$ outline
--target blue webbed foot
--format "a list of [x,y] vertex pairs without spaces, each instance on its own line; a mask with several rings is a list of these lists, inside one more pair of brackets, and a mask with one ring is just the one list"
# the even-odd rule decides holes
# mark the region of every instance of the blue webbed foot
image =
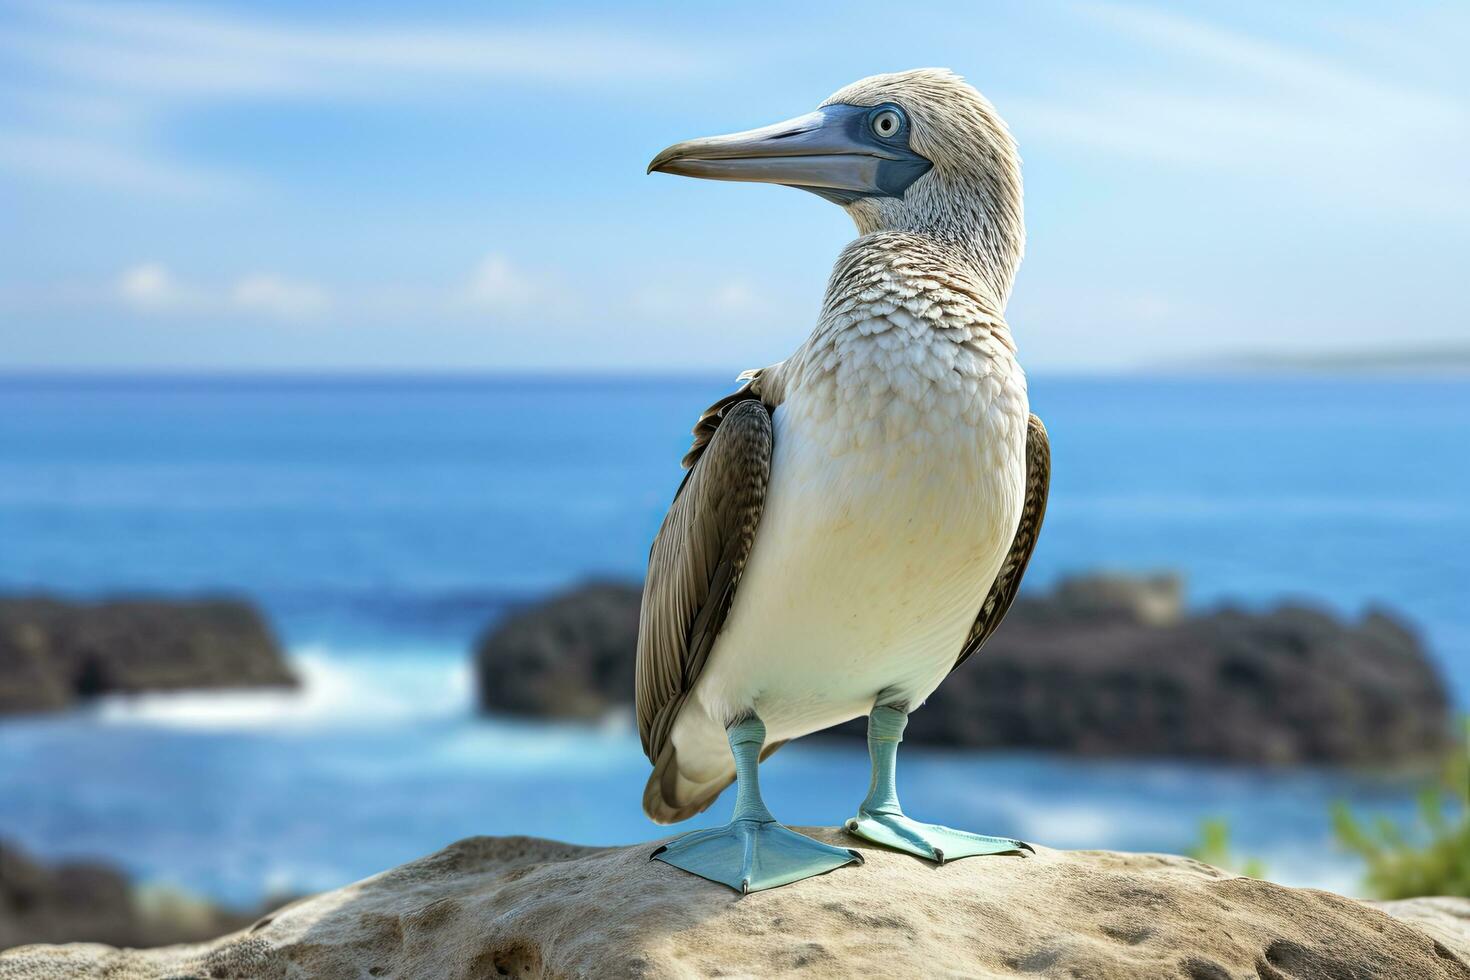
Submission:
[[847,821],[846,828],[850,833],[876,843],[903,851],[940,864],[960,858],[979,855],[1034,852],[1034,848],[1022,841],[1008,838],[980,835],[939,825],[922,823],[899,813],[860,810],[857,816]]
[[650,857],[744,893],[777,887],[863,861],[858,852],[825,844],[794,832],[778,823],[760,797],[758,774],[759,754],[766,737],[765,725],[753,714],[729,726],[728,735],[735,764],[737,796],[732,821],[724,827],[688,833],[658,848]]
[[792,831],[771,819],[763,820],[745,818],[735,820],[723,827],[688,833],[657,849],[651,857],[699,876],[728,886],[743,894],[776,887],[828,872],[849,864],[862,862],[862,857],[855,851],[828,845]]
[[979,835],[943,826],[918,822],[904,815],[899,802],[896,783],[897,750],[907,723],[907,713],[902,707],[890,704],[876,704],[869,716],[868,744],[873,765],[869,793],[859,808],[858,815],[847,822],[846,829],[856,836],[939,863],[976,855],[1035,852],[1030,845],[1016,839]]

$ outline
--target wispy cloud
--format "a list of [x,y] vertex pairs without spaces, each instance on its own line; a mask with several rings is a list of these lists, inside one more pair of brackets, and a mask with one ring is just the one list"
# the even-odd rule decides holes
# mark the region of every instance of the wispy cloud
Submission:
[[1470,99],[1418,87],[1396,78],[1347,66],[1315,50],[1254,36],[1193,17],[1151,8],[1110,3],[1082,3],[1074,8],[1148,55],[1139,67],[1092,69],[1085,84],[1070,86],[1066,97],[1016,97],[1007,104],[1028,136],[1198,170],[1243,173],[1363,208],[1412,208],[1423,213],[1461,216],[1470,211],[1470,192],[1460,172],[1470,151]]
[[13,54],[60,75],[181,98],[278,95],[284,93],[381,97],[400,93],[405,82],[453,78],[517,80],[558,85],[660,79],[710,69],[708,49],[684,41],[552,26],[510,27],[483,24],[454,29],[422,27],[411,23],[371,28],[299,19],[273,19],[193,11],[150,4],[62,2],[26,7],[34,16],[29,27],[21,27],[2,42]]
[[25,177],[67,181],[152,194],[195,196],[237,193],[251,186],[251,180],[172,158],[157,136],[179,111],[230,102],[273,100],[353,100],[377,103],[482,92],[486,82],[570,88],[597,81],[599,89],[635,87],[713,70],[719,60],[714,49],[682,40],[550,25],[508,27],[483,22],[454,29],[409,23],[365,28],[346,22],[226,14],[150,4],[62,2],[12,4],[0,29],[0,57],[30,73],[25,85],[0,86],[0,167]]
[[[1459,173],[1470,154],[1470,7],[1169,5],[1160,0],[1082,0],[949,8],[874,46],[867,21],[757,2],[749,10],[610,8],[583,2],[568,10],[455,3],[398,5],[0,0],[0,199],[21,204],[0,280],[0,348],[56,359],[143,357],[186,336],[205,360],[213,349],[330,363],[337,357],[476,359],[483,363],[756,363],[777,357],[813,321],[828,260],[848,228],[816,200],[743,189],[633,183],[647,152],[676,137],[773,118],[865,71],[947,61],[986,88],[1021,136],[1031,186],[1033,246],[1012,311],[1029,365],[1119,364],[1216,345],[1226,329],[1244,345],[1336,344],[1393,329],[1430,341],[1464,329],[1466,303],[1456,259],[1465,252],[1470,186]],[[758,33],[771,18],[787,25],[786,40]]]
[[87,132],[50,131],[0,128],[0,168],[29,179],[49,183],[80,184],[112,191],[181,199],[211,198],[239,194],[255,184],[250,178],[174,161],[125,134],[105,134],[93,129]]

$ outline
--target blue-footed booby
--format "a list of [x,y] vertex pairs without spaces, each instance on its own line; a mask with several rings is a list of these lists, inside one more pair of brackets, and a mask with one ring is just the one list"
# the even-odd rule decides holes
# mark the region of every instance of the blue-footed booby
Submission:
[[636,674],[637,714],[643,746],[654,767],[644,794],[644,810],[659,823],[677,822],[705,810],[732,780],[738,783],[733,819],[726,827],[689,833],[657,849],[653,857],[744,892],[774,887],[862,860],[858,852],[818,842],[780,826],[760,797],[757,764],[786,741],[867,714],[873,773],[868,794],[846,826],[849,833],[932,860],[1028,850],[1026,843],[917,822],[902,812],[895,785],[896,752],[907,719],[950,673],[984,644],[1012,603],[1040,529],[1048,492],[1050,457],[1045,428],[1029,410],[1026,383],[1003,312],[1024,247],[1021,169],[1014,140],[989,101],[948,70],[925,69],[869,77],[840,90],[812,113],[764,128],[674,144],[655,156],[648,171],[726,180],[771,182],[808,190],[845,208],[860,233],[838,256],[815,329],[790,358],[740,376],[745,385],[707,409],[698,420],[682,483],[652,546],[641,612]]

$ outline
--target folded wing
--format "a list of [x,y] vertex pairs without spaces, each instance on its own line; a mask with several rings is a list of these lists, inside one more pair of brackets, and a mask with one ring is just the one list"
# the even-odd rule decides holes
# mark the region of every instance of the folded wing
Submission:
[[980,649],[998,627],[1013,603],[1037,541],[1045,515],[1049,490],[1050,470],[1050,447],[1046,430],[1040,419],[1034,414],[1029,417],[1026,450],[1026,486],[1022,513],[1012,544],[955,664],[956,668]]
[[644,753],[658,765],[679,712],[700,674],[728,613],[753,543],[769,480],[773,436],[770,411],[749,386],[713,406],[702,416],[695,430],[695,445],[684,461],[689,469],[652,545],[642,604],[636,668],[636,705]]

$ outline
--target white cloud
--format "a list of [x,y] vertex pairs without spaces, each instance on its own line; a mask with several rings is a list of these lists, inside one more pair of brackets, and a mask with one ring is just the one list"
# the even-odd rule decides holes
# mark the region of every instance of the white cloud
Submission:
[[169,270],[160,264],[149,262],[126,269],[117,279],[117,292],[124,303],[136,309],[150,312],[177,309],[185,305],[186,295]]
[[280,319],[299,320],[314,318],[328,311],[331,305],[329,294],[320,287],[310,283],[289,280],[269,274],[253,274],[237,281],[230,292],[230,300],[234,307],[244,312],[258,313]]
[[470,311],[502,314],[526,311],[540,301],[548,301],[550,293],[542,279],[513,264],[509,258],[499,253],[491,253],[483,258],[471,275],[460,296],[457,305]]
[[742,313],[756,309],[759,305],[759,294],[746,281],[728,281],[717,287],[711,295],[711,302],[716,309],[731,313]]
[[701,320],[727,321],[768,311],[771,305],[762,293],[740,278],[711,282],[670,281],[657,278],[634,287],[621,301],[631,315],[658,320],[688,323]]
[[[303,278],[259,271],[213,282],[182,277],[163,263],[148,261],[128,267],[117,276],[107,292],[90,291],[94,306],[122,305],[138,313],[156,315],[191,315],[198,318],[240,318],[292,322],[319,321],[331,316],[359,323],[398,321],[406,319],[477,322],[537,319],[568,321],[576,319],[590,298],[569,287],[554,270],[530,269],[497,251],[486,255],[462,281],[448,286],[389,280],[354,288],[332,288]],[[89,290],[70,286],[65,289],[29,289],[17,294],[15,301],[37,311],[84,302]]]
[[652,280],[621,288],[586,283],[566,270],[524,263],[498,251],[486,254],[462,280],[448,285],[389,279],[354,288],[342,285],[331,287],[299,277],[263,271],[215,281],[179,275],[163,262],[145,261],[125,268],[105,291],[73,285],[63,289],[30,289],[12,298],[35,312],[85,306],[100,308],[122,306],[139,314],[174,317],[187,315],[200,320],[248,319],[294,323],[330,320],[360,325],[406,321],[458,323],[476,328],[531,324],[581,328],[592,322],[637,323],[648,328],[673,325],[686,330],[691,324],[743,322],[772,312],[773,300],[741,278],[701,282]]
[[126,269],[116,278],[113,296],[125,306],[139,313],[215,317],[243,316],[285,321],[302,321],[318,318],[333,308],[331,293],[318,285],[265,273],[245,275],[225,285],[213,285],[184,281],[161,263],[145,262]]

